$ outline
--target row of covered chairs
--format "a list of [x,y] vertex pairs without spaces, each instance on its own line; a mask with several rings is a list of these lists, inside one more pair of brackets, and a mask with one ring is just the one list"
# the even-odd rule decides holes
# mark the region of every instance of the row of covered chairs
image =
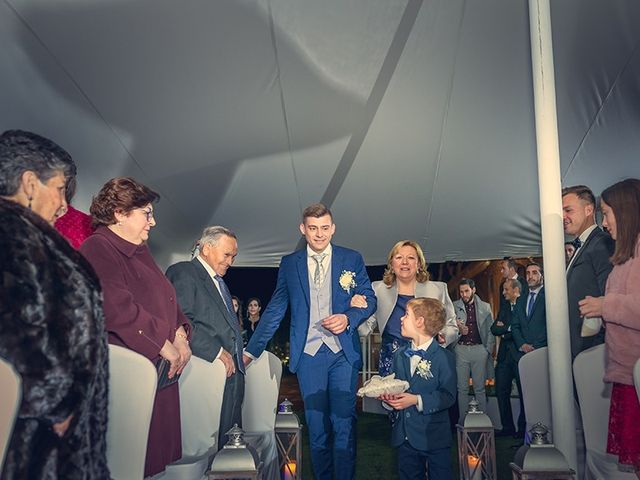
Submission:
[[[575,359],[573,366],[574,379],[579,403],[575,403],[579,477],[589,480],[631,480],[636,479],[635,474],[619,471],[616,457],[606,452],[610,401],[611,397],[611,384],[603,381],[605,366],[605,346],[603,344],[581,352]],[[546,347],[531,352],[523,356],[519,363],[519,367],[523,398],[527,420],[527,429],[537,422],[541,422],[550,427],[553,423],[550,397],[548,351]],[[640,398],[640,360],[635,364],[634,375],[635,386]]]
[[[132,480],[143,478],[147,440],[157,381],[156,369],[148,359],[126,348],[109,345],[110,360],[109,403],[107,438],[107,457],[112,479]],[[212,458],[218,449],[217,442],[224,387],[226,379],[225,368],[221,361],[208,362],[193,356],[180,378],[182,445],[182,458],[169,466],[163,473],[154,476],[152,480],[201,480]],[[261,357],[250,365],[246,374],[245,400],[243,404],[243,428],[246,432],[273,434],[282,369],[282,364],[276,356],[265,351]],[[3,393],[0,405],[0,470],[20,401],[20,378],[7,362],[0,359],[0,389]]]

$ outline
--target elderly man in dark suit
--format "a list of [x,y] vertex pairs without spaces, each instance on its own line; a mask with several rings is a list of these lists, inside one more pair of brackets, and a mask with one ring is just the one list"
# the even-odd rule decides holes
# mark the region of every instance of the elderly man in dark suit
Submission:
[[567,266],[567,285],[571,349],[572,359],[584,350],[604,342],[604,331],[601,327],[601,319],[597,318],[585,319],[580,315],[578,302],[587,296],[598,297],[604,295],[606,281],[612,268],[609,258],[613,254],[614,244],[610,236],[599,228],[595,221],[596,201],[593,192],[585,185],[563,188],[563,223],[565,233],[573,237],[576,250]]
[[219,433],[218,448],[222,448],[225,442],[225,433],[236,423],[241,426],[241,411],[244,394],[244,365],[242,361],[242,337],[229,290],[222,277],[233,263],[237,253],[237,239],[233,232],[221,226],[206,227],[198,243],[199,255],[188,262],[180,262],[169,267],[166,274],[175,287],[179,304],[183,312],[191,321],[193,328],[191,346],[193,354],[208,361],[219,359],[224,363],[227,373],[227,380],[224,391]]
[[[520,356],[514,342],[512,332],[512,321],[522,307],[521,302],[521,292],[523,288],[518,280],[510,278],[503,283],[503,295],[508,305],[507,309],[502,309],[501,313],[491,327],[491,333],[500,338],[495,374],[496,382],[496,395],[503,429],[495,433],[499,436],[510,436],[519,437],[523,436],[526,426],[526,421],[524,415],[524,406],[522,400],[522,393],[517,364]],[[520,414],[518,420],[518,429],[517,432],[513,422],[511,403],[511,395],[512,383],[515,378],[520,399]]]

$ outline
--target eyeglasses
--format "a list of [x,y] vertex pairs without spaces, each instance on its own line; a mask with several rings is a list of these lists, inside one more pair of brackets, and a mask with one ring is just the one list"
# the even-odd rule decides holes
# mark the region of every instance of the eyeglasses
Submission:
[[140,209],[142,212],[146,217],[147,222],[150,222],[154,217],[154,212],[151,208],[150,210]]

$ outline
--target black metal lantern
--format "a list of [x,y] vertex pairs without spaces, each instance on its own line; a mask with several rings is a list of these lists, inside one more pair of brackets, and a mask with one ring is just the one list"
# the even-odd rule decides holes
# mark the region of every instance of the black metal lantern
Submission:
[[208,480],[233,479],[245,479],[258,480],[262,464],[254,448],[246,443],[244,439],[244,431],[236,425],[226,433],[229,439],[227,444],[215,455],[211,468],[206,474]]
[[483,412],[478,409],[478,402],[473,398],[469,404],[469,409],[462,425],[457,425],[458,448],[460,480],[497,480],[497,473],[494,428],[490,418]]
[[530,445],[524,445],[517,451],[513,461],[509,465],[512,471],[512,480],[553,479],[566,479],[571,480],[575,479],[575,472],[569,466],[564,456],[553,444],[548,441],[547,435],[549,430],[546,426],[539,422],[531,428],[530,432],[532,440]]
[[298,417],[293,411],[291,402],[286,399],[279,406],[275,424],[275,433],[279,459],[280,472],[284,480],[300,480],[302,477],[302,458],[301,427]]

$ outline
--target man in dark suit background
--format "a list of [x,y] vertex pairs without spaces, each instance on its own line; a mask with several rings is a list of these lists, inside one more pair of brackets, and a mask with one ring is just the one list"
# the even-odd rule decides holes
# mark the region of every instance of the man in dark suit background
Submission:
[[521,288],[520,295],[524,297],[527,293],[527,286],[526,279],[519,275],[517,269],[518,264],[511,258],[504,258],[501,262],[501,267],[500,271],[502,276],[501,282],[499,286],[499,290],[501,294],[498,312],[496,320],[500,319],[504,316],[509,317],[511,309],[509,301],[505,299],[503,294],[505,281],[509,279],[516,279],[520,284]]
[[565,233],[573,237],[576,250],[567,266],[567,286],[572,360],[583,350],[604,342],[604,331],[601,325],[601,319],[583,319],[580,315],[578,302],[588,296],[598,297],[603,296],[607,278],[612,268],[609,258],[613,254],[614,244],[610,236],[599,228],[595,221],[596,201],[593,192],[584,185],[563,188],[563,223]]
[[544,286],[543,283],[543,271],[541,266],[536,263],[532,263],[526,266],[526,279],[528,286],[528,293],[526,297],[522,297],[521,304],[524,308],[518,309],[513,317],[511,325],[513,340],[517,349],[521,356],[534,350],[535,349],[547,346],[546,311]]
[[235,423],[242,425],[241,411],[244,394],[244,365],[242,361],[242,337],[229,290],[222,278],[233,263],[237,253],[237,239],[233,232],[221,226],[206,227],[198,243],[199,255],[188,262],[180,262],[169,267],[166,274],[176,289],[178,302],[183,312],[191,321],[193,328],[191,346],[193,354],[210,362],[219,359],[225,364],[227,378],[223,398],[218,441],[218,450],[226,443],[226,433]]
[[[507,302],[508,307],[501,309],[501,313],[491,327],[491,333],[500,338],[495,371],[496,387],[496,394],[502,425],[502,429],[495,434],[498,436],[522,436],[526,427],[526,423],[524,415],[524,408],[517,364],[520,357],[512,336],[512,324],[513,318],[521,307],[521,294],[522,286],[518,280],[510,278],[503,283],[503,295]],[[518,432],[514,425],[511,404],[511,393],[512,385],[514,378],[520,397],[520,414],[518,420]]]

